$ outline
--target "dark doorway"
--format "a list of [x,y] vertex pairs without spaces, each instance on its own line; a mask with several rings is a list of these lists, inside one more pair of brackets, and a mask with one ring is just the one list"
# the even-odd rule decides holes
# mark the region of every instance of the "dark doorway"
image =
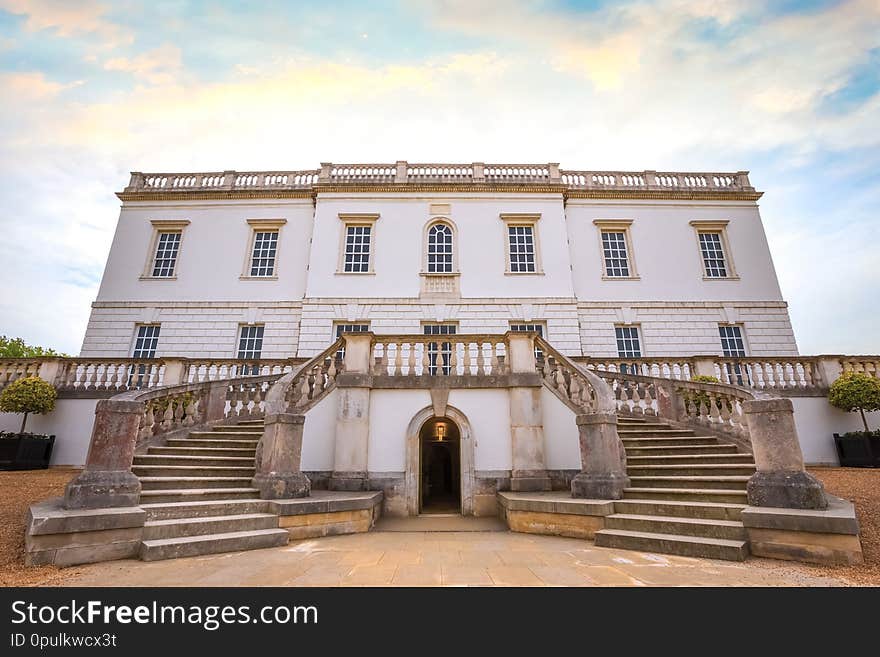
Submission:
[[460,434],[457,425],[447,418],[432,418],[424,424],[420,432],[420,513],[461,513],[460,450]]

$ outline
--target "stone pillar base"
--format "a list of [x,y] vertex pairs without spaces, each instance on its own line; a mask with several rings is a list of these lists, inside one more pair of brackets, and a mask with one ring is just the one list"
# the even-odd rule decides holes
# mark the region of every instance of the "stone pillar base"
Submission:
[[333,472],[328,482],[328,486],[329,490],[340,491],[364,491],[369,490],[369,482],[367,472]]
[[92,471],[86,470],[73,479],[67,486],[65,490],[64,506],[68,509],[89,509],[138,506],[141,489],[141,484],[137,476],[129,471]]
[[815,477],[804,471],[759,471],[748,480],[747,487],[748,501],[751,506],[802,509],[827,509],[827,502],[822,484]]
[[510,481],[510,490],[516,492],[526,492],[547,491],[551,491],[551,480],[545,471],[538,470],[534,471],[513,471]]
[[252,480],[252,486],[260,490],[260,499],[288,499],[306,497],[310,496],[311,483],[307,476],[301,472],[289,473],[269,473],[257,473]]
[[572,497],[577,498],[608,500],[622,499],[624,488],[629,487],[630,481],[626,475],[615,473],[586,473],[582,472],[573,478],[571,485]]

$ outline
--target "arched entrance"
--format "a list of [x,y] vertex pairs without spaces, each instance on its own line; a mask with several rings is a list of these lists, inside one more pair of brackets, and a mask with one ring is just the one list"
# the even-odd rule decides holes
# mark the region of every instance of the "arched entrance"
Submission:
[[[406,453],[405,492],[407,515],[414,516],[422,512],[423,464],[434,463],[435,470],[432,476],[440,478],[442,491],[443,479],[446,475],[446,455],[434,448],[448,439],[451,430],[456,432],[457,444],[441,447],[449,457],[452,474],[446,481],[451,492],[457,491],[459,504],[448,512],[459,513],[466,515],[474,515],[474,495],[475,483],[474,460],[474,441],[469,421],[461,411],[450,405],[426,406],[411,419],[407,430]],[[432,440],[439,422],[446,423],[444,440]],[[427,461],[422,454],[423,448],[429,450]],[[429,508],[427,512],[440,512]],[[423,436],[428,436],[428,440],[423,440]],[[446,503],[448,509],[449,503],[448,497]],[[434,493],[438,490],[435,484]]]
[[448,418],[433,417],[423,424],[419,434],[419,513],[459,513],[461,508],[461,470],[460,433],[456,424]]

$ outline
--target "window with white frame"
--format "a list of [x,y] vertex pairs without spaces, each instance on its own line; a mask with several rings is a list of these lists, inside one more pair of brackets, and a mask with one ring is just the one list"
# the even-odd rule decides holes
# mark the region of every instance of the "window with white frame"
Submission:
[[[427,345],[429,361],[428,371],[430,375],[436,375],[438,371],[444,375],[451,374],[451,367],[450,363],[452,351],[452,343],[448,342],[437,343],[432,342]],[[423,331],[424,335],[454,335],[458,332],[456,324],[423,324]]]
[[263,325],[242,325],[240,329],[237,357],[240,360],[260,360],[265,328]]
[[427,273],[450,273],[454,272],[453,247],[454,249],[452,227],[445,223],[440,222],[432,225],[428,230],[427,245]]
[[[132,359],[146,360],[155,358],[160,331],[160,327],[157,323],[150,325],[137,325],[135,329],[135,338],[132,353]],[[127,384],[129,388],[140,388],[149,383],[154,374],[158,377],[158,372],[154,372],[154,368],[145,364],[132,365],[129,368]]]
[[245,361],[252,361],[249,365],[247,362],[240,364],[240,373],[245,376],[250,375],[260,375],[260,365],[256,361],[260,361],[264,334],[264,326],[260,325],[242,325],[240,328],[237,355],[238,360]]
[[618,326],[614,328],[618,353],[618,358],[641,358],[642,354],[638,327],[634,326]]
[[140,325],[136,327],[136,332],[134,345],[132,354],[132,358],[137,359],[150,359],[155,358],[160,331],[160,325],[156,324],[150,325]]
[[601,235],[606,277],[630,277],[630,272],[626,234],[624,231],[618,231],[602,230]]
[[253,277],[270,277],[275,275],[275,267],[279,232],[275,230],[268,231],[256,230],[254,234],[249,275]]
[[509,260],[510,272],[515,273],[532,273],[536,272],[535,246],[533,226],[529,225],[508,225]]
[[[723,356],[727,358],[742,358],[746,356],[746,350],[741,327],[737,325],[719,325],[719,332]],[[750,385],[750,375],[748,369],[742,364],[738,362],[724,362],[722,372],[725,383],[739,385]]]
[[719,331],[722,348],[722,352],[725,357],[746,357],[746,352],[741,327],[737,325],[719,325]]
[[174,276],[181,238],[181,231],[160,231],[157,234],[155,255],[154,256],[151,276],[158,278],[165,278]]
[[728,277],[728,272],[723,245],[722,233],[714,231],[698,231],[701,252],[704,266],[705,276],[709,278],[724,278]]
[[[335,339],[339,339],[343,333],[358,333],[367,332],[371,329],[369,323],[336,323],[335,326],[334,333]],[[344,357],[345,351],[344,346],[337,351],[336,359],[341,361]]]

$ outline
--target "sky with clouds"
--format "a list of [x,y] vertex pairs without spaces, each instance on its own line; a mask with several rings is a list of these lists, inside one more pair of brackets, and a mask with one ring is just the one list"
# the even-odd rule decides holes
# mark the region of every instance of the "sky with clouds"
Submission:
[[880,343],[880,0],[605,1],[601,0],[409,0],[286,2],[151,0],[0,0],[0,209],[3,280],[0,296],[0,333],[77,354],[116,224],[119,202],[112,193],[126,186],[129,171],[243,170],[312,168],[322,161],[560,162],[567,169],[751,171],[772,253],[802,353],[879,353]]

